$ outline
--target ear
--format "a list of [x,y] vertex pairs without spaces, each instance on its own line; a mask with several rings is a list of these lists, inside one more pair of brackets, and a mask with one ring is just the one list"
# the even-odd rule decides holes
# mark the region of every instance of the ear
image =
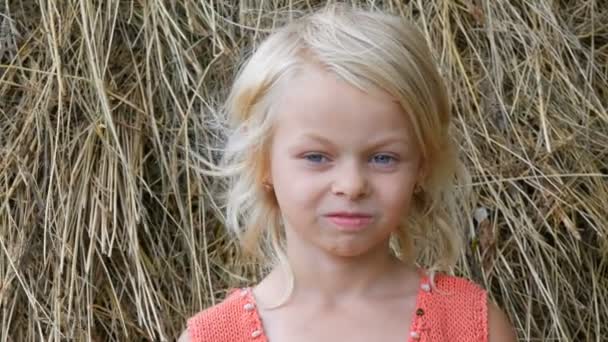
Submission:
[[261,152],[262,154],[260,163],[262,168],[258,170],[258,174],[260,178],[262,183],[272,183],[272,174],[270,158],[270,152],[266,149],[265,149]]
[[272,183],[272,174],[270,168],[268,167],[263,174],[262,178],[263,182]]
[[429,171],[428,162],[427,164],[426,158],[425,158],[421,156],[419,160],[418,172],[417,177],[417,184],[424,184],[424,183],[427,178]]

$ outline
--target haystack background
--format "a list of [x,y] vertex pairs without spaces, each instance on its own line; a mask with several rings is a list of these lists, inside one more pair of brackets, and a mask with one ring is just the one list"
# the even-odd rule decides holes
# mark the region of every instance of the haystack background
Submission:
[[[186,317],[222,298],[227,287],[254,282],[259,276],[257,266],[238,264],[235,247],[226,237],[210,191],[213,179],[198,171],[218,156],[208,147],[217,141],[211,121],[233,77],[237,63],[287,10],[298,14],[321,1],[286,0],[176,1],[43,1],[9,0],[0,2],[0,341],[133,340],[173,340],[184,327]],[[473,174],[476,203],[476,220],[467,230],[469,240],[457,273],[471,277],[491,291],[491,295],[508,312],[522,340],[569,341],[608,341],[608,99],[608,4],[604,1],[366,1],[352,2],[380,7],[418,22],[431,44],[453,97],[453,112],[465,161]]]

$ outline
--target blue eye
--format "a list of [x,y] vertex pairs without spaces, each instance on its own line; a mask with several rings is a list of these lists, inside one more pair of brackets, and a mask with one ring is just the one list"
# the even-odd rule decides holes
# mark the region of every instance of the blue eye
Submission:
[[386,154],[380,154],[375,156],[374,155],[373,159],[381,164],[388,164],[392,161],[396,161],[396,158]]
[[326,157],[320,154],[308,154],[309,155],[305,155],[303,158],[314,163],[322,162],[319,160],[324,158],[327,159]]

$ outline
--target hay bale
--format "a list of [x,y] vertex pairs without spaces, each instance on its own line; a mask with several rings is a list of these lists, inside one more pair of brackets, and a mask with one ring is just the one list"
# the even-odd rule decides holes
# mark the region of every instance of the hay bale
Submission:
[[[37,2],[22,0],[0,4],[0,188],[0,316],[3,340],[169,340],[183,330],[185,318],[222,296],[227,287],[257,279],[261,275],[257,266],[239,263],[234,245],[225,235],[210,186],[212,179],[196,171],[215,159],[213,122],[239,58],[270,31],[281,13],[307,11],[309,2],[276,1],[176,2],[159,1]],[[418,22],[431,44],[452,93],[458,140],[464,148],[464,158],[473,174],[476,207],[469,233],[469,243],[457,271],[483,284],[509,314],[523,340],[608,340],[608,224],[606,218],[608,203],[608,6],[602,1],[464,2],[440,1],[358,1],[359,5],[373,4]]]

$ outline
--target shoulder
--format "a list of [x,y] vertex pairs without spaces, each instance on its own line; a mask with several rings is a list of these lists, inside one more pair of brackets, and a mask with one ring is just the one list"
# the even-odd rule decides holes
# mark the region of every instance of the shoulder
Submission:
[[487,324],[487,291],[481,286],[475,282],[466,278],[450,275],[443,273],[437,273],[432,282],[432,303],[442,308],[444,312],[452,314],[457,314],[463,319],[471,320],[483,324]]
[[466,306],[486,306],[487,291],[481,286],[473,281],[466,278],[450,275],[443,273],[436,273],[434,277],[431,281],[435,295],[448,304],[454,305],[461,302],[470,304]]
[[511,323],[507,315],[497,305],[490,301],[488,303],[488,317],[489,335],[488,342],[512,342],[516,341],[516,334],[514,328]]
[[188,333],[188,329],[184,330],[180,336],[178,337],[177,342],[190,342],[191,340]]
[[437,273],[434,280],[435,285],[428,303],[435,308],[435,312],[440,312],[443,329],[452,331],[445,333],[453,333],[460,337],[469,335],[470,340],[496,342],[509,342],[516,341],[514,331],[505,313],[495,304],[488,299],[488,293],[483,287],[471,280],[461,277],[453,276],[442,273]]
[[428,279],[432,289],[422,296],[421,304],[426,307],[425,321],[434,340],[465,341],[487,341],[488,331],[488,322],[487,291],[476,283],[465,278],[440,273],[436,273],[433,279]]
[[217,304],[199,312],[187,320],[187,328],[180,337],[180,342],[187,342],[232,341],[236,338],[240,338],[241,331],[244,331],[244,325],[246,321],[243,308],[244,299],[241,290],[230,290],[228,295],[224,300]]

